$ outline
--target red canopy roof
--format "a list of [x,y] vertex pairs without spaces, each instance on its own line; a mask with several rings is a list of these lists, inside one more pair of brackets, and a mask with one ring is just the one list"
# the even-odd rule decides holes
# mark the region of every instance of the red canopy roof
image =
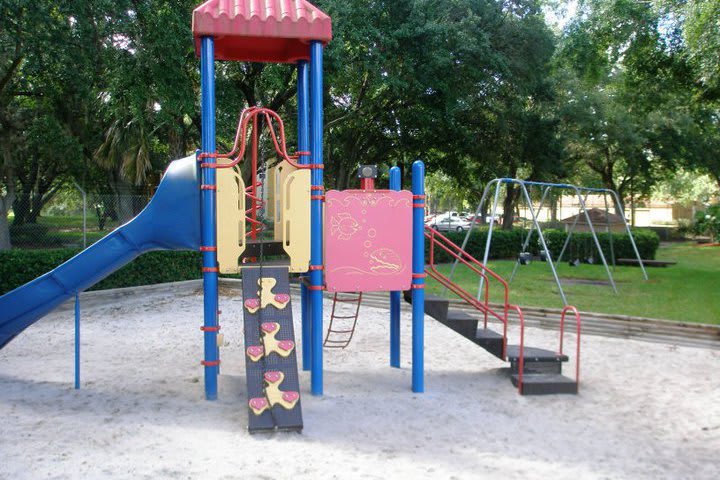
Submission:
[[195,38],[196,51],[199,55],[200,36],[215,36],[215,59],[226,60],[283,63],[309,58],[309,40],[318,40],[325,44],[332,39],[331,18],[306,0],[208,0],[193,11],[192,31]]

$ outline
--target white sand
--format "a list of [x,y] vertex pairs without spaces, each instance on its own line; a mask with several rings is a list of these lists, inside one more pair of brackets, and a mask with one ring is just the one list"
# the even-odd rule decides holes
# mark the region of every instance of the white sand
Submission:
[[[0,353],[0,479],[77,478],[251,478],[255,479],[322,478],[576,478],[720,478],[720,352],[589,336],[584,338],[581,395],[573,396],[520,397],[502,371],[502,362],[428,317],[426,324],[426,394],[410,392],[409,308],[403,307],[403,369],[388,368],[388,311],[363,308],[356,338],[347,351],[325,351],[325,396],[319,398],[309,395],[309,373],[301,372],[304,432],[249,436],[246,430],[247,420],[240,298],[221,298],[225,339],[219,401],[205,402],[201,366],[201,296],[150,294],[83,311],[83,389],[73,391],[73,345],[72,312],[56,312],[27,330]],[[553,332],[528,329],[527,344],[553,348],[557,339]],[[299,334],[298,300],[294,299],[296,329]]]

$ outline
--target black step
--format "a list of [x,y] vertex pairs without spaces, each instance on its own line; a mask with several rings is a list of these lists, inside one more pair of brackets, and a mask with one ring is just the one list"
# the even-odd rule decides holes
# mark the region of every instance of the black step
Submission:
[[265,268],[270,267],[290,267],[290,258],[274,258],[272,259],[263,259],[262,261],[252,262],[243,263],[240,265],[242,269],[256,268],[260,268],[261,266]]
[[[449,299],[425,293],[425,313],[430,316],[440,321],[444,321],[447,317],[449,304]],[[412,303],[412,298],[411,291],[404,291],[404,298],[407,303]]]
[[[562,373],[562,363],[568,361],[567,355],[559,355],[555,352],[539,348],[531,347],[524,347],[523,358],[524,356],[523,371],[526,374],[558,374]],[[507,346],[507,360],[511,365],[511,374],[515,374],[519,372],[519,346],[515,345]]]
[[500,359],[504,360],[503,353],[503,336],[495,331],[485,328],[477,329],[474,342],[493,355]]
[[[524,346],[523,351],[524,362],[545,362],[549,361],[560,362],[567,362],[568,358],[567,355],[561,355],[553,351],[534,347]],[[506,349],[506,353],[509,361],[514,361],[519,359],[519,345],[508,345]]]
[[249,240],[246,241],[246,247],[240,258],[255,257],[260,257],[261,249],[262,247],[262,254],[264,257],[286,255],[284,250],[282,241],[273,241]]
[[437,319],[442,323],[463,336],[474,341],[477,329],[478,319],[471,316],[465,312],[453,310],[449,310],[444,320]]
[[[522,381],[522,395],[529,395],[560,394],[577,394],[578,390],[577,382],[574,380],[559,374],[524,374]],[[511,377],[512,384],[516,387],[518,386],[518,375],[514,373]]]

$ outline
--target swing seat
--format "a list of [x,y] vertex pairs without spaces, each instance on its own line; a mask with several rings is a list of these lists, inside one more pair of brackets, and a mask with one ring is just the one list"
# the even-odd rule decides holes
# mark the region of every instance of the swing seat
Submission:
[[518,262],[522,265],[528,265],[531,263],[532,259],[532,254],[529,252],[521,252],[518,258]]

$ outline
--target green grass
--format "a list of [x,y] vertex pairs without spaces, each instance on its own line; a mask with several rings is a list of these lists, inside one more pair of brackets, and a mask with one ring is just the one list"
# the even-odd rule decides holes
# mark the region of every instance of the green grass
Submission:
[[[83,219],[82,215],[76,215],[72,216],[40,216],[37,223],[45,225],[54,230],[59,229],[77,229],[82,230],[83,224]],[[88,217],[87,222],[88,228],[92,228],[97,226],[97,222],[94,216],[92,217]]]
[[[612,271],[618,290],[617,296],[609,285],[589,285],[573,284],[572,279],[607,281],[606,273],[602,265],[582,265],[572,268],[565,262],[559,265],[558,271],[568,302],[583,311],[628,315],[699,323],[720,324],[720,247],[700,247],[693,243],[685,243],[662,246],[658,251],[657,260],[677,260],[677,265],[661,268],[648,268],[649,281],[645,281],[639,267],[617,267]],[[510,302],[522,306],[562,308],[562,302],[550,269],[544,262],[536,261],[530,265],[520,266],[514,280],[510,285]],[[478,285],[478,276],[466,267],[458,267],[454,280],[470,292],[476,293]],[[505,279],[509,278],[515,262],[508,260],[490,261],[488,266]],[[490,301],[502,301],[502,290],[497,287],[498,282],[491,280]],[[428,292],[438,294],[443,288],[432,279],[428,277]],[[441,265],[439,271],[448,274],[450,265]]]
[[[47,226],[49,229],[48,235],[52,238],[55,246],[81,247],[83,242],[83,220],[82,215],[76,215],[74,216],[42,216],[38,218],[38,223]],[[97,225],[97,220],[94,215],[87,218],[87,244],[89,245],[99,240],[105,236],[118,226],[118,222],[108,219],[104,229],[100,231]],[[49,246],[47,239],[39,238],[36,247],[41,248]]]

